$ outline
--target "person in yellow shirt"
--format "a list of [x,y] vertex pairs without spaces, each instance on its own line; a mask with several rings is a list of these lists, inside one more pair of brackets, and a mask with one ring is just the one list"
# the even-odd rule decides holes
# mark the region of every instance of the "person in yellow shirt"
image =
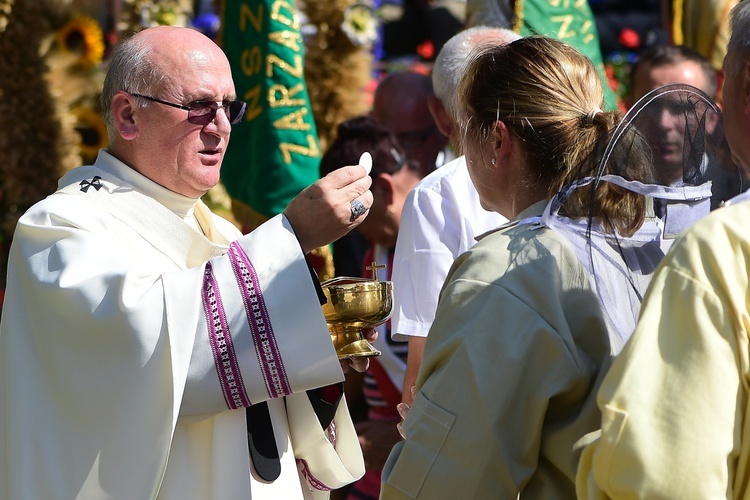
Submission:
[[[744,226],[750,217],[750,195],[744,193],[731,200],[726,207],[714,211],[680,236],[657,270],[644,301],[636,331],[604,379],[597,398],[602,414],[602,433],[582,454],[576,482],[578,498],[657,498],[684,499],[747,498],[750,493],[750,442],[748,438],[748,397],[750,374],[750,235]],[[724,124],[730,149],[746,173],[750,168],[750,57],[750,2],[742,2],[731,11],[731,36],[724,62]]]

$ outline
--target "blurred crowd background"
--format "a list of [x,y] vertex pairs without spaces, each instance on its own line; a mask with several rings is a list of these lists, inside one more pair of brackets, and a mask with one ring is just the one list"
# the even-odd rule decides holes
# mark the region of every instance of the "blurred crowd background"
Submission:
[[[602,67],[619,107],[628,94],[628,70],[643,50],[662,44],[686,45],[700,51],[719,72],[726,38],[726,15],[737,0],[371,0],[33,0],[0,0],[0,112],[8,119],[0,130],[0,239],[2,253],[0,284],[4,283],[7,250],[17,220],[26,208],[55,190],[57,179],[69,168],[93,162],[99,149],[106,146],[106,132],[98,109],[98,97],[111,46],[129,33],[160,24],[192,26],[227,46],[240,47],[237,68],[252,63],[252,55],[237,32],[267,14],[286,23],[303,47],[288,46],[303,62],[310,121],[315,121],[305,143],[288,149],[282,165],[269,165],[269,157],[254,157],[251,150],[241,157],[242,170],[258,170],[255,177],[234,178],[230,167],[221,186],[205,195],[210,206],[235,220],[239,227],[249,230],[281,210],[287,200],[318,175],[319,160],[335,137],[338,124],[370,111],[374,89],[387,74],[406,69],[429,74],[435,56],[444,42],[467,25],[505,25],[522,34],[539,32],[564,39],[571,37],[597,48]],[[295,172],[291,165],[300,168],[294,154],[306,156],[305,172]],[[286,118],[288,124],[303,123],[302,115]],[[241,140],[232,140],[231,150],[248,146]],[[330,255],[321,253],[321,268],[330,264]],[[254,191],[240,187],[245,182],[260,187]],[[253,94],[246,92],[239,97],[252,102]],[[271,183],[285,185],[277,191]],[[286,171],[274,178],[276,170]]]

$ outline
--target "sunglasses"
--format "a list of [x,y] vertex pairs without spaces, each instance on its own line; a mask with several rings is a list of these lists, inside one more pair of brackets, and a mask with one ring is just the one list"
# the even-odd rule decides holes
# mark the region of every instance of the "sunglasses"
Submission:
[[205,125],[213,121],[219,108],[223,108],[225,113],[231,124],[236,124],[240,122],[245,113],[246,107],[246,103],[240,100],[226,101],[194,101],[184,105],[169,102],[136,93],[129,93],[133,96],[176,108],[189,111],[187,121],[192,124],[199,125]]
[[420,147],[438,131],[437,124],[433,124],[423,129],[414,131],[408,131],[397,133],[396,135],[400,145],[407,150],[414,150]]

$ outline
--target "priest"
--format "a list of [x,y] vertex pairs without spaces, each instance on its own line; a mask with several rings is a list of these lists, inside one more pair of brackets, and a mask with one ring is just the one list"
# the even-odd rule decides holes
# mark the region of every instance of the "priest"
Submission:
[[29,209],[18,223],[11,250],[6,298],[0,328],[0,499],[83,498],[148,499],[326,498],[329,491],[356,480],[364,471],[360,449],[341,391],[342,372],[321,312],[319,286],[305,259],[305,254],[340,237],[360,223],[372,202],[369,177],[360,165],[343,168],[307,187],[281,214],[244,237],[231,223],[212,214],[199,198],[216,183],[233,124],[243,119],[246,104],[237,99],[228,60],[216,43],[192,29],[162,26],[147,29],[123,41],[113,53],[102,92],[103,112],[109,135],[109,149],[101,150],[95,164],[71,170],[60,180],[58,191]]

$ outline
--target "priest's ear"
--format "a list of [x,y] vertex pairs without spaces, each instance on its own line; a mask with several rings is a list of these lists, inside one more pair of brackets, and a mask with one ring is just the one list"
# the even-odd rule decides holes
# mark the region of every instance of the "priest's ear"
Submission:
[[119,91],[112,97],[111,109],[113,118],[113,122],[121,137],[126,140],[131,140],[137,137],[138,133],[138,128],[136,122],[136,117],[134,111],[136,110],[135,97],[128,93],[123,91]]

